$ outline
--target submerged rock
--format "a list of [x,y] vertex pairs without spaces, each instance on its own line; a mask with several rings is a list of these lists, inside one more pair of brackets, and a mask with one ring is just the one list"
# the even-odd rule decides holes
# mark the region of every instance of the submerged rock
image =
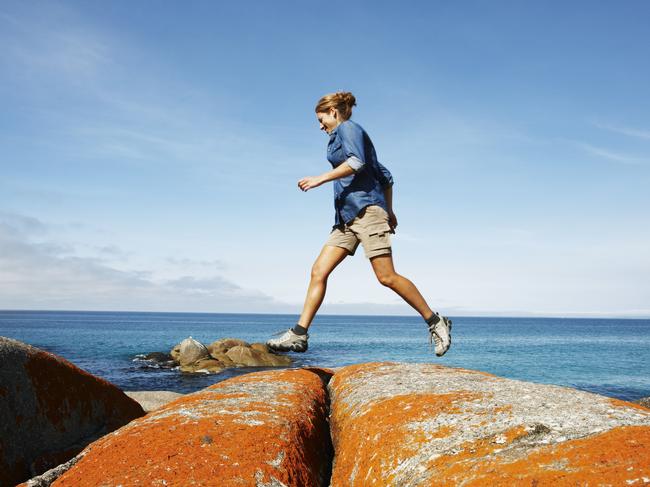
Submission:
[[86,372],[60,357],[15,340],[0,337],[0,485],[14,485],[70,459],[90,442],[144,414],[140,405],[110,383]]
[[156,362],[161,363],[161,364],[169,362],[173,362],[173,360],[170,354],[162,352],[153,352],[146,354],[143,358],[146,360],[148,360]]
[[133,360],[134,362],[138,362],[141,366],[155,368],[174,368],[177,364],[172,358],[170,354],[162,352],[152,352],[150,353],[137,355]]
[[89,446],[71,468],[54,482],[53,486],[147,485],[185,486],[190,485],[247,486],[275,486],[298,487],[327,485],[332,452],[327,422],[327,399],[326,382],[332,373],[326,370],[289,369],[251,373],[221,382],[202,391],[184,396],[108,435]]
[[331,406],[330,421],[335,451],[331,487],[348,487],[374,485],[395,486],[465,485],[479,486],[496,485],[626,485],[641,484],[650,478],[650,411],[634,404],[568,388],[499,378],[486,373],[427,364],[367,363],[337,369],[329,385]]

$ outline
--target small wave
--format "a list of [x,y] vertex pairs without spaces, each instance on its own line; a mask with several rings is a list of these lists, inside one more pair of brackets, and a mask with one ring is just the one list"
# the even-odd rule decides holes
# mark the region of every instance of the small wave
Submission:
[[161,369],[169,369],[173,368],[176,364],[173,360],[163,361],[155,360],[157,359],[147,358],[147,354],[137,354],[132,360],[132,362],[136,362],[139,366],[144,368]]
[[196,370],[195,373],[202,373],[207,375],[211,374],[211,372],[205,369],[198,369],[200,370]]
[[[142,364],[142,367],[154,369],[158,369],[165,368],[161,365],[156,363],[146,363],[146,362]],[[168,366],[167,368],[169,368]]]

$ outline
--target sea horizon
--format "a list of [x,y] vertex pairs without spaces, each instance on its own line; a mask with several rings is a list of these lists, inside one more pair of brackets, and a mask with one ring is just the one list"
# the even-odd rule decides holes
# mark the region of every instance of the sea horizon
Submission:
[[[611,319],[622,320],[650,320],[650,314],[630,315],[626,314],[568,313],[546,314],[533,312],[516,314],[516,312],[488,313],[477,312],[473,313],[443,313],[445,316],[469,318],[525,318],[548,319],[582,319],[605,320]],[[149,313],[174,314],[196,314],[201,315],[206,314],[223,315],[266,315],[289,316],[299,316],[299,313],[261,312],[226,311],[176,311],[144,310],[120,310],[98,309],[44,309],[22,308],[0,308],[0,312],[50,312],[73,313],[120,313],[145,314]],[[374,316],[381,317],[419,317],[416,313],[403,314],[399,313],[355,313],[333,312],[319,312],[317,316],[351,316],[370,317]]]

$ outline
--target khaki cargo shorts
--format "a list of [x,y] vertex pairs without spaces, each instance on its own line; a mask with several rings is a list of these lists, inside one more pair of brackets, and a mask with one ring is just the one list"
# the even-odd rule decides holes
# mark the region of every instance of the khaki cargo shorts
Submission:
[[391,254],[390,234],[392,231],[389,224],[389,218],[387,212],[381,207],[377,205],[371,205],[362,210],[354,220],[343,228],[335,228],[331,233],[325,245],[340,247],[346,249],[353,256],[360,242],[363,246],[366,257],[369,259],[380,255]]

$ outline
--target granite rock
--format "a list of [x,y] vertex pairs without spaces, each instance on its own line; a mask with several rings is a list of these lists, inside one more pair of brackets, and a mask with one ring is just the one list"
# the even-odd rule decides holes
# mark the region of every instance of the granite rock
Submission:
[[227,367],[221,362],[212,358],[205,358],[191,364],[185,365],[180,366],[180,371],[188,373],[218,373],[224,370]]
[[234,338],[222,338],[224,339],[217,340],[208,345],[207,347],[211,355],[213,356],[220,353],[225,353],[231,348],[238,346],[249,347],[250,345],[246,341]]
[[637,405],[569,388],[504,379],[484,373],[429,364],[367,363],[338,369],[329,384],[331,406],[330,421],[335,453],[331,487],[348,487],[374,485],[407,487],[437,485],[492,486],[530,485],[642,485],[650,479],[650,411]]
[[63,358],[9,338],[0,337],[0,485],[14,485],[72,458],[90,442],[144,414],[141,406],[109,382],[85,372]]
[[[250,344],[246,341],[234,338],[226,338],[215,341],[207,346],[190,337],[177,345],[171,350],[169,355],[175,364],[179,364],[180,372],[191,373],[218,373],[229,367],[275,367],[291,365],[292,361],[290,356],[272,352],[264,343],[256,343]],[[154,354],[148,354],[141,357],[147,357]]]
[[202,359],[206,359],[210,357],[210,354],[207,348],[201,343],[190,336],[181,342],[179,352],[178,361],[181,366],[185,366],[193,364]]
[[186,395],[104,437],[88,446],[73,465],[54,482],[53,486],[155,485],[182,486],[193,485],[295,487],[327,485],[332,452],[327,422],[327,396],[326,383],[332,372],[322,369],[288,369],[251,373],[221,382],[199,392]]
[[287,365],[291,363],[291,359],[287,356],[280,355],[267,352],[262,352],[249,346],[234,346],[227,351],[226,354],[236,365],[251,366],[276,366]]

